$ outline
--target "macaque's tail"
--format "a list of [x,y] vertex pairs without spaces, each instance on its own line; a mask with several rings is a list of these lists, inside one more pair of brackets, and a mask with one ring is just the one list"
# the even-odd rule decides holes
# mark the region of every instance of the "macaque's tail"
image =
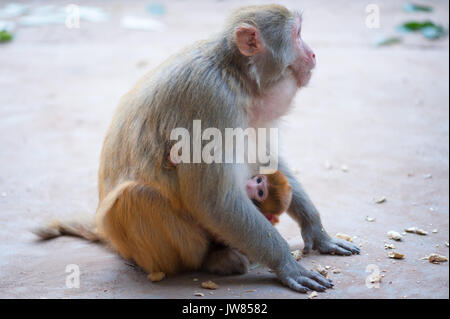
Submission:
[[32,230],[32,232],[43,240],[46,240],[61,236],[74,236],[83,238],[93,242],[101,241],[102,239],[97,232],[94,222],[93,216],[87,217],[78,216],[75,218],[64,220],[53,220],[44,225],[38,227]]

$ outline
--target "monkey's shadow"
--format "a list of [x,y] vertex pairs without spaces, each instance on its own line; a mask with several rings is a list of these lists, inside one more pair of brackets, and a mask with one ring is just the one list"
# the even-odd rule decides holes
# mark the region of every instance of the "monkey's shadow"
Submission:
[[[119,256],[117,257],[126,268],[117,274],[120,278],[120,282],[133,282],[141,287],[145,293],[152,297],[167,297],[167,294],[176,298],[191,298],[195,292],[200,292],[205,294],[205,296],[227,298],[239,297],[244,298],[259,298],[270,297],[260,292],[268,292],[272,293],[272,289],[289,289],[283,286],[278,280],[274,272],[264,266],[257,264],[251,264],[248,273],[241,275],[234,275],[224,276],[201,271],[184,272],[177,275],[167,277],[158,282],[150,282],[147,278],[147,273],[140,268],[137,264],[132,261],[126,260]],[[200,283],[211,280],[219,285],[219,289],[215,291],[202,288]],[[303,258],[309,259],[322,254],[316,252],[312,252]]]
[[[158,282],[151,282],[147,280],[147,275],[138,265],[131,261],[118,257],[126,265],[128,269],[120,274],[121,280],[130,280],[142,284],[143,288],[147,290],[151,293],[155,288],[160,289],[166,289],[174,292],[183,291],[188,291],[192,293],[197,292],[202,292],[208,295],[208,290],[201,288],[201,283],[205,281],[212,280],[220,286],[229,287],[226,291],[231,296],[237,293],[250,293],[259,288],[266,288],[275,284],[279,284],[279,288],[283,287],[278,281],[275,274],[267,268],[263,266],[254,267],[250,267],[248,273],[241,275],[230,275],[226,276],[214,274],[202,271],[198,271],[184,272],[177,275],[167,277]],[[186,295],[187,299],[191,295]]]

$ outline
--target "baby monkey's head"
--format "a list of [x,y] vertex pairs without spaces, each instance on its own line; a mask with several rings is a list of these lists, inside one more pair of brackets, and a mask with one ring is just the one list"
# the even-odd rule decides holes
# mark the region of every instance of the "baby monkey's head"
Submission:
[[292,197],[291,187],[285,175],[280,171],[276,171],[275,173],[266,175],[255,175],[246,185],[246,190],[249,197],[258,208],[267,218],[272,224],[278,223],[278,216],[283,212],[287,210],[290,204]]

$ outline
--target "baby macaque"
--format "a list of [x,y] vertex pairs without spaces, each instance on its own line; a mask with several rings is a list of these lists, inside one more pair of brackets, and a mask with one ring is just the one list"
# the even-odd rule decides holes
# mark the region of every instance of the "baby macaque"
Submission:
[[257,175],[247,182],[246,187],[247,194],[252,201],[258,208],[263,215],[274,225],[279,222],[279,215],[288,209],[292,196],[291,187],[285,175],[280,171],[276,171],[275,173],[267,175]]

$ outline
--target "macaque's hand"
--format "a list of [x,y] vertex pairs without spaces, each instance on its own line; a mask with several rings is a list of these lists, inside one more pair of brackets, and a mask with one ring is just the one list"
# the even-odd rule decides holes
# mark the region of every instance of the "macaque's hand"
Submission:
[[360,254],[360,249],[354,244],[350,242],[336,238],[332,238],[322,230],[302,229],[302,235],[305,245],[303,251],[305,254],[310,252],[313,248],[323,254],[349,255],[356,254]]
[[292,258],[282,267],[276,271],[278,277],[283,284],[294,290],[298,292],[305,293],[311,290],[320,291],[318,292],[324,291],[328,288],[334,287],[333,286],[332,282],[318,273],[313,271],[309,271],[306,269],[293,259]]

